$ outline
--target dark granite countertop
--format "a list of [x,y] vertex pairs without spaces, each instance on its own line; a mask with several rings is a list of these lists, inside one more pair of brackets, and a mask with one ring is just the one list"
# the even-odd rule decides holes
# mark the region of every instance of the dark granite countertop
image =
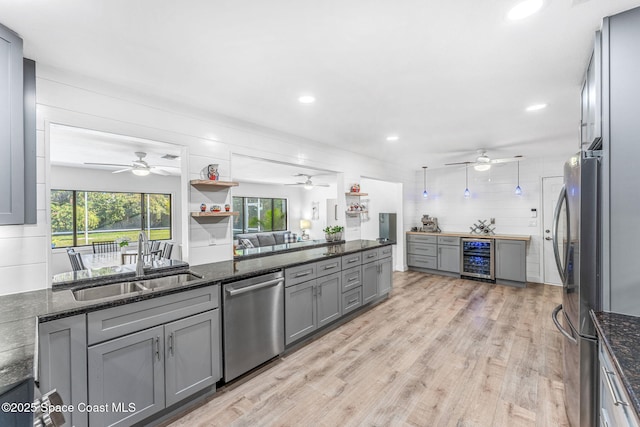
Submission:
[[[188,267],[191,272],[201,275],[202,279],[161,289],[138,291],[130,294],[90,301],[76,301],[70,288],[81,287],[90,287],[128,278],[135,280],[135,271],[124,269],[110,272],[106,270],[97,273],[73,272],[57,275],[53,288],[9,295],[0,296],[0,387],[19,382],[34,375],[35,343],[37,323],[162,296],[215,283],[225,283],[285,268],[369,249],[373,249],[391,244],[391,242],[382,242],[358,240],[335,245],[309,249],[244,260],[218,262]],[[164,274],[169,270],[183,271],[189,266],[185,263],[174,263],[160,266],[150,273]]]
[[333,242],[329,242],[325,240],[306,240],[308,241],[303,241],[251,248],[235,249],[234,260],[244,260],[252,258],[268,256],[284,253],[311,249],[312,248],[322,247],[345,243],[344,240]]
[[637,317],[614,313],[592,311],[591,314],[599,336],[612,357],[613,362],[620,373],[621,380],[629,396],[637,415],[640,415],[640,362],[640,317]]

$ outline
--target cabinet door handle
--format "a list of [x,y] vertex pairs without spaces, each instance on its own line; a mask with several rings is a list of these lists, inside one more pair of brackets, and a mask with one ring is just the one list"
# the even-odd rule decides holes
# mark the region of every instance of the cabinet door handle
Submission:
[[158,360],[160,360],[160,346],[159,342],[160,342],[159,336],[157,336],[155,340],[156,348],[156,355]]
[[348,301],[348,305],[356,303],[358,300],[358,298]]
[[310,270],[300,273],[298,273],[294,276],[295,278],[302,277],[306,276],[312,273],[312,270]]
[[351,282],[357,280],[357,277],[351,277],[353,278],[349,278],[348,281],[349,282]]
[[614,372],[609,371],[604,367],[606,366],[602,366],[602,370],[607,384],[610,392],[614,400],[614,405],[617,406],[622,405],[627,407],[628,403],[618,398],[618,395],[614,392],[614,388],[612,383],[611,380],[610,375],[615,375]]
[[174,340],[174,333],[172,332],[169,336],[169,352],[172,357],[174,356],[173,342]]
[[324,270],[332,269],[337,267],[337,264],[333,264],[335,265],[326,266],[325,265]]
[[318,295],[321,296],[322,296],[322,286],[318,286]]
[[376,256],[375,254],[370,254],[366,257],[368,258],[372,258]]
[[347,263],[352,263],[357,261],[359,259],[357,258],[353,258],[349,260],[348,259]]

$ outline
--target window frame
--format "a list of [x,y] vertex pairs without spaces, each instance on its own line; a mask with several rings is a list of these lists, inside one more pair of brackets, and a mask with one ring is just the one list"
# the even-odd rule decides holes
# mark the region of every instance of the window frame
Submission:
[[[92,246],[92,243],[84,244],[78,244],[78,227],[77,223],[78,193],[92,193],[115,194],[133,194],[140,197],[140,227],[138,231],[144,231],[150,236],[150,229],[146,228],[147,219],[146,208],[146,199],[151,195],[158,195],[168,197],[169,201],[168,211],[169,215],[169,238],[164,240],[173,240],[173,222],[174,218],[173,211],[173,194],[171,193],[124,191],[90,190],[50,188],[50,194],[57,192],[71,192],[72,220],[72,245],[68,246],[53,246],[53,241],[51,241],[52,249],[61,249],[77,247],[87,247]],[[54,231],[52,228],[53,224],[50,224],[52,240]]]
[[[242,230],[238,231],[232,226],[233,237],[239,234],[254,234],[281,231],[287,231],[289,228],[289,207],[288,198],[282,197],[271,197],[249,196],[232,196],[232,202],[235,206],[236,199],[242,199],[242,208],[239,212],[239,219],[242,224]],[[284,228],[280,229],[274,229],[273,216],[272,217],[271,230],[267,231],[263,230],[253,231],[249,231],[248,222],[249,221],[247,199],[257,199],[259,202],[263,200],[269,200],[270,209],[273,213],[275,201],[282,201],[285,207],[284,216]]]

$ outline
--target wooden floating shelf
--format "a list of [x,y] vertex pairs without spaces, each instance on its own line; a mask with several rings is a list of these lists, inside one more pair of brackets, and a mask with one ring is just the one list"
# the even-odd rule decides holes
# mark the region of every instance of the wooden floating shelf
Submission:
[[368,211],[350,211],[348,210],[347,209],[346,214],[351,215],[355,215],[368,213]]
[[191,212],[191,217],[197,218],[200,217],[227,217],[238,216],[240,212]]
[[368,193],[352,192],[346,192],[345,195],[348,196],[354,196],[358,197],[363,196],[368,196]]
[[200,185],[207,186],[228,187],[232,187],[237,186],[240,184],[237,182],[229,181],[209,180],[205,180],[199,179],[197,180],[192,180],[191,179],[190,184],[194,186]]

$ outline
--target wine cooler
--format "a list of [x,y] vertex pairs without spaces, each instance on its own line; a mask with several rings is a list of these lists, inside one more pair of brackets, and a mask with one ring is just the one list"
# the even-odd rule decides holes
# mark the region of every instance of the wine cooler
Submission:
[[494,280],[494,243],[493,239],[485,239],[463,238],[461,240],[462,249],[461,252],[461,276],[465,276],[485,279]]

